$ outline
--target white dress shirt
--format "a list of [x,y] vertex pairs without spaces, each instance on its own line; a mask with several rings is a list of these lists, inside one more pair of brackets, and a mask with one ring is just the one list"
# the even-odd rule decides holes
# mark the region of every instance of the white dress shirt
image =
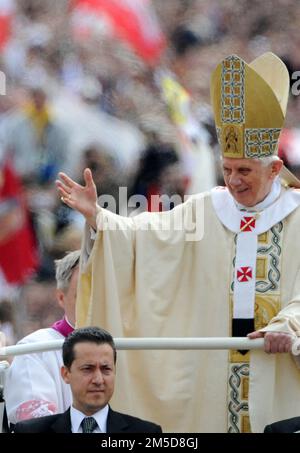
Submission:
[[[97,412],[92,415],[89,415],[89,417],[93,417],[96,421],[98,425],[92,433],[107,433],[107,419],[109,407],[107,404],[106,406]],[[72,406],[71,406],[70,410],[71,424],[71,429],[72,433],[82,433],[82,425],[81,427],[82,420],[88,415],[86,415]]]

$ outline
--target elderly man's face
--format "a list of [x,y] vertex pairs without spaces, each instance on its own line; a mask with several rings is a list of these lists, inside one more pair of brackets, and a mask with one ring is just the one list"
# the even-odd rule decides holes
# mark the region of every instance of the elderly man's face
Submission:
[[263,166],[259,161],[251,159],[247,159],[223,158],[223,172],[225,183],[228,189],[237,202],[247,207],[251,207],[264,200],[269,193],[274,179],[280,172],[282,165],[282,161],[278,160],[267,166]]

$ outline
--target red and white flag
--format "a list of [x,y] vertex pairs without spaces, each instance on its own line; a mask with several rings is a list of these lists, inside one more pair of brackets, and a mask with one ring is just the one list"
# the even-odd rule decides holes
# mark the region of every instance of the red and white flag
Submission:
[[148,63],[155,63],[159,58],[166,44],[165,38],[162,32],[151,4],[150,0],[73,0],[73,13],[83,18],[90,15],[101,18],[105,18],[115,36],[129,44],[136,52],[140,57]]
[[12,21],[13,16],[15,8],[14,0],[0,0],[0,52],[2,51],[9,40],[11,35]]

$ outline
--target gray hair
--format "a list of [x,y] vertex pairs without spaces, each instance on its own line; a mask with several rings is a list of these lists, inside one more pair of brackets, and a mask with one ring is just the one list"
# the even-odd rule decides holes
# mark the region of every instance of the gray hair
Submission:
[[274,162],[279,160],[281,159],[277,156],[279,155],[273,155],[271,156],[270,156],[259,158],[252,159],[254,160],[261,163],[263,167],[266,167],[270,165]]
[[[255,161],[261,163],[262,166],[265,167],[269,166],[270,165],[274,162],[279,160],[281,159],[277,156],[279,155],[272,155],[270,156],[258,158],[251,158],[252,161]],[[221,154],[220,159],[222,163],[223,161],[223,157]]]
[[68,253],[61,259],[55,260],[54,263],[55,263],[56,275],[57,289],[64,290],[68,288],[74,270],[79,264],[80,254],[80,250],[76,250]]

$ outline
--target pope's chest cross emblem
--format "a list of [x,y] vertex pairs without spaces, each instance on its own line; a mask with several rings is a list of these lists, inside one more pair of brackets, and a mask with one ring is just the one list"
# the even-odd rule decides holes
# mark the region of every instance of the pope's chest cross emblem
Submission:
[[254,230],[256,225],[256,217],[252,216],[245,216],[241,219],[240,226],[240,232],[250,232]]

